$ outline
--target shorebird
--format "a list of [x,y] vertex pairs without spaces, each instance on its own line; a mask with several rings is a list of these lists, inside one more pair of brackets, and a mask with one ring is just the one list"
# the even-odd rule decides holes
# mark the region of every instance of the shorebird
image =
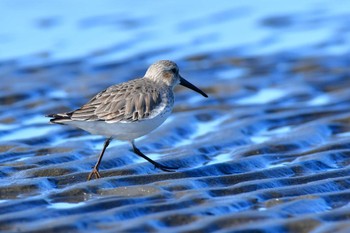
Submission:
[[179,68],[175,62],[167,60],[161,60],[151,65],[147,70],[144,77],[131,80],[126,82],[111,86],[97,94],[88,102],[78,109],[70,112],[46,115],[52,118],[49,122],[60,124],[73,126],[85,130],[92,134],[101,135],[107,137],[102,150],[98,158],[97,162],[88,176],[89,181],[94,175],[96,179],[101,177],[99,171],[99,167],[106,149],[112,139],[127,141],[130,143],[134,153],[151,163],[156,167],[164,171],[172,171],[178,168],[162,165],[151,159],[141,152],[135,145],[135,139],[147,134],[161,125],[171,113],[174,103],[174,87],[179,84],[199,93],[205,97],[209,97],[204,92],[183,78],[179,73]]

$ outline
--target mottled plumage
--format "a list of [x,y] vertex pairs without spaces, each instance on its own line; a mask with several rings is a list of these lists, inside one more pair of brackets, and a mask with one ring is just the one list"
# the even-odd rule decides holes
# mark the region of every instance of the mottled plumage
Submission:
[[153,115],[151,114],[156,112],[162,102],[167,102],[164,104],[172,104],[172,92],[168,89],[148,79],[141,78],[117,85],[112,86],[101,92],[80,108],[71,113],[70,119],[78,121],[95,121],[100,120],[108,122],[106,123],[126,122],[130,122],[147,119]]
[[159,168],[166,171],[175,168],[164,166],[150,159],[137,149],[134,143],[135,139],[148,133],[156,128],[163,123],[170,114],[173,107],[174,101],[173,88],[178,84],[183,85],[207,97],[205,93],[181,77],[177,66],[173,61],[163,60],[155,63],[149,67],[144,77],[132,80],[112,86],[94,96],[90,101],[75,111],[64,113],[47,115],[52,118],[49,122],[70,125],[80,128],[94,134],[103,135],[109,137],[106,141],[97,163],[87,179],[89,179],[94,175],[99,178],[98,168],[104,152],[112,138],[129,141],[131,144],[135,153],[144,158]]

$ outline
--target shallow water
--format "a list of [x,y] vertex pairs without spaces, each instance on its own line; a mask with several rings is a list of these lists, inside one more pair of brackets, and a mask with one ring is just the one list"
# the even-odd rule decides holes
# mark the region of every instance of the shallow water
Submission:
[[[341,0],[337,6],[331,1],[309,1],[276,8],[276,1],[269,1],[265,9],[259,1],[248,1],[244,4],[224,2],[196,11],[193,15],[185,2],[152,5],[151,10],[159,10],[169,6],[173,11],[158,15],[139,6],[132,12],[127,4],[112,8],[112,2],[93,3],[76,15],[71,12],[43,4],[34,7],[13,5],[10,1],[2,1],[0,9],[12,9],[12,14],[26,12],[22,17],[44,27],[38,31],[30,27],[24,29],[36,43],[26,46],[21,43],[17,29],[1,31],[0,48],[9,47],[7,51],[1,54],[0,75],[0,230],[4,232],[250,232],[350,232],[350,155],[350,85],[348,9]],[[142,152],[161,163],[180,168],[175,172],[168,173],[158,170],[132,153],[128,144],[114,140],[107,151],[101,165],[102,180],[85,181],[102,147],[104,139],[73,128],[49,124],[45,114],[68,111],[78,107],[99,91],[109,86],[143,74],[148,65],[159,58],[175,59],[178,64],[182,75],[205,91],[209,95],[207,99],[185,88],[177,88],[174,113],[161,127],[136,142]],[[136,35],[150,35],[154,39],[143,42],[129,39]],[[162,35],[164,23],[147,25],[165,17],[170,28]],[[114,47],[101,39],[100,32],[109,32]],[[245,28],[230,42],[231,28]],[[45,43],[58,43],[60,32],[66,35],[63,47]],[[82,38],[74,33],[96,39],[79,47]],[[67,32],[68,22],[80,23],[78,27]],[[183,8],[183,17],[176,20],[173,16]],[[177,32],[186,38],[181,39],[173,37]],[[45,47],[49,55],[40,57]],[[120,31],[124,32],[121,38],[115,36]],[[11,11],[6,11],[5,18],[11,16]],[[95,49],[101,49],[100,53],[91,53]],[[246,35],[255,35],[245,41]],[[128,41],[127,46],[123,47],[123,40]],[[57,6],[66,1],[56,1]],[[44,32],[51,36],[42,38]]]

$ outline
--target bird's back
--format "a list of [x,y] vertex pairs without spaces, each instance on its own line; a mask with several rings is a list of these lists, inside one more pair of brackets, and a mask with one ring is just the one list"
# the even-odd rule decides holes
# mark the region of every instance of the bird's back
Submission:
[[173,102],[173,94],[171,89],[161,87],[161,84],[153,82],[154,81],[144,78],[139,78],[116,85],[114,85],[102,91],[95,96],[87,103],[77,110],[68,113],[48,115],[55,118],[50,121],[56,123],[64,123],[68,121],[104,121],[108,123],[123,122],[131,122],[143,120],[151,118],[165,110],[164,108],[172,108]]

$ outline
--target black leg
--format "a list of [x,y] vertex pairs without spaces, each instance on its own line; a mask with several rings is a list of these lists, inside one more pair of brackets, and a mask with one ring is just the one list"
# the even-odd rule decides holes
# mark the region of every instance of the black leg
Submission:
[[104,146],[100,154],[97,162],[93,168],[93,169],[89,175],[87,179],[88,180],[90,180],[94,174],[95,178],[100,178],[101,176],[98,170],[99,168],[99,166],[102,160],[103,155],[110,142],[112,139],[113,138],[109,138],[105,140]]
[[173,167],[165,166],[156,162],[145,155],[135,146],[134,141],[129,142],[131,143],[134,153],[138,155],[154,165],[155,167],[167,172],[174,172],[172,171],[178,169],[178,167]]

